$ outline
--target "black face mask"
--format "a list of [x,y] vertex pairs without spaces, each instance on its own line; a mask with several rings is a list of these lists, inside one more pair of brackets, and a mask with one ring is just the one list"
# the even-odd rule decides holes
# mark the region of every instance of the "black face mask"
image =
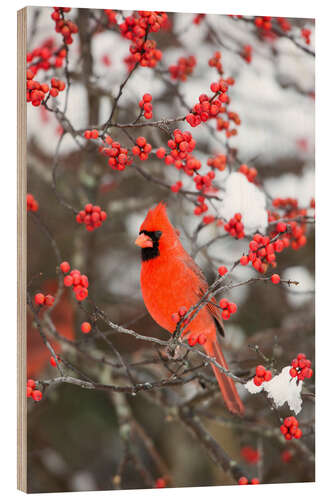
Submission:
[[155,258],[159,256],[160,255],[159,250],[159,241],[162,234],[162,232],[160,231],[147,231],[143,230],[138,234],[144,234],[150,237],[153,243],[153,247],[150,247],[142,248],[142,261],[147,261]]

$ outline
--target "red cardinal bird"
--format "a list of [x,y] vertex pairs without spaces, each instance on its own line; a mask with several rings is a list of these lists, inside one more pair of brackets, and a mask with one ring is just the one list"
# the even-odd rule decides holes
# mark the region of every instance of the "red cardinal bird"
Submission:
[[[188,309],[197,303],[207,290],[208,284],[200,269],[183,247],[180,241],[176,230],[169,221],[164,203],[159,203],[155,208],[149,211],[140,229],[139,235],[135,242],[142,250],[141,286],[144,302],[151,316],[160,326],[173,333],[175,329],[175,323],[171,316],[183,306]],[[217,339],[217,331],[224,336],[224,329],[219,309],[214,306],[215,300],[211,299],[209,304],[203,307],[190,323],[183,335],[188,337],[189,333],[194,341],[203,333],[207,339],[203,346],[209,356],[214,357],[218,363],[226,369],[228,367]],[[215,365],[211,364],[227,408],[234,414],[244,414],[244,409],[233,380],[222,373]]]

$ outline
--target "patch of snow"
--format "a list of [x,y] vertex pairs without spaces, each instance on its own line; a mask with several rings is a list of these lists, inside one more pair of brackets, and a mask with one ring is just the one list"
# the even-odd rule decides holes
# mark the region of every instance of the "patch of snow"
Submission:
[[272,378],[272,380],[268,382],[264,382],[261,386],[256,386],[252,379],[245,384],[245,388],[252,394],[256,394],[264,390],[266,391],[269,398],[273,399],[274,403],[279,407],[287,403],[291,411],[294,411],[296,415],[302,410],[302,402],[301,393],[303,382],[299,380],[298,385],[296,379],[291,377],[289,373],[291,366],[287,366],[282,369],[280,374]]

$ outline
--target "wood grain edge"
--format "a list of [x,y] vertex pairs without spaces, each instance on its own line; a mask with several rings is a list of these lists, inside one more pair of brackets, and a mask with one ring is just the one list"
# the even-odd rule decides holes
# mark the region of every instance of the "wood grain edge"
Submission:
[[27,264],[27,220],[26,203],[27,181],[27,126],[25,77],[26,71],[27,16],[27,7],[17,11],[17,230],[18,234],[17,241],[17,385],[17,488],[22,491],[27,492],[27,409],[26,386],[26,298]]

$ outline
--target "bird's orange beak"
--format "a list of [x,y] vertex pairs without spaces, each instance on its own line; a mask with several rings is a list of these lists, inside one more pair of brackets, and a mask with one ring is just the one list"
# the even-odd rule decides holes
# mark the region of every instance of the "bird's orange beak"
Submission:
[[147,235],[143,233],[138,236],[138,237],[135,241],[135,245],[140,246],[138,247],[144,248],[153,247],[153,242],[151,238]]

